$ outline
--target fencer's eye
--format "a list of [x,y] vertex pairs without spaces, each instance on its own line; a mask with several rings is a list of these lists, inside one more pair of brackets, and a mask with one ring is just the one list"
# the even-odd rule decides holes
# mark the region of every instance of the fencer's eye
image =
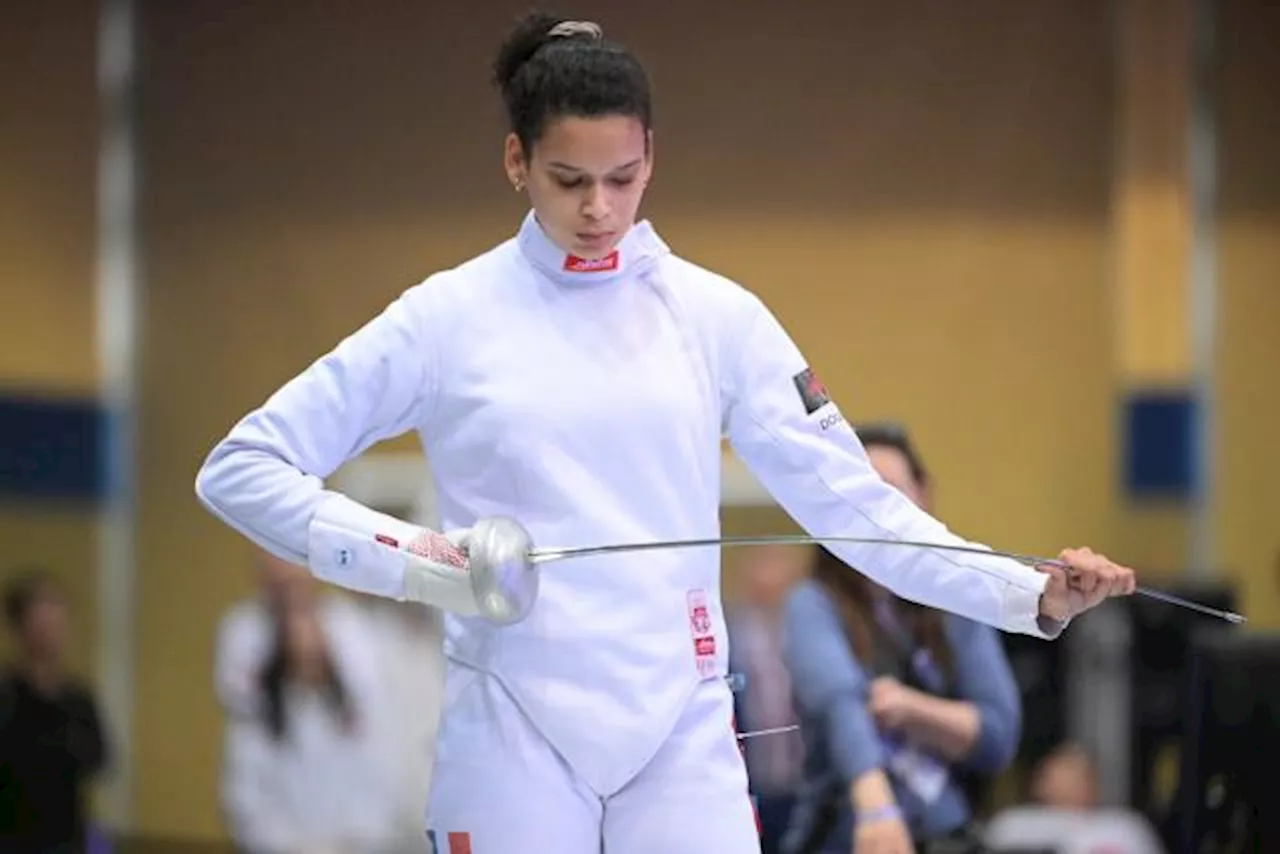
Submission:
[[581,186],[583,182],[582,177],[569,178],[558,176],[555,177],[556,183],[563,188],[568,189],[573,189]]
[[615,186],[621,188],[629,186],[635,182],[634,176],[630,176],[628,177],[620,177],[611,179],[611,183]]

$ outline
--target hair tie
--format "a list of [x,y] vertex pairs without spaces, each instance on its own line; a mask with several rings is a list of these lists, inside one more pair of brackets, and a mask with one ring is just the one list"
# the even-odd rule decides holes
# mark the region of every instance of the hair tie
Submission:
[[603,34],[602,28],[597,23],[586,21],[564,21],[551,28],[548,32],[548,36],[555,38],[562,37],[571,37],[579,35],[585,35],[596,41],[601,41]]

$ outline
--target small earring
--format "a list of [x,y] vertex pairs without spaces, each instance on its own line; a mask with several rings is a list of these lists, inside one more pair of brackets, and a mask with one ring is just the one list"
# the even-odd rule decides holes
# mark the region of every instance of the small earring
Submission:
[[516,179],[513,183],[513,187],[515,192],[519,193],[524,190],[524,182],[520,179]]

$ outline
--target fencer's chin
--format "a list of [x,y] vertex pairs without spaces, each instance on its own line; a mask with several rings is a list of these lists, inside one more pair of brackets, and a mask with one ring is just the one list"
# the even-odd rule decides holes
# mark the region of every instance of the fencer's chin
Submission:
[[602,262],[608,259],[617,247],[618,241],[614,240],[605,243],[598,243],[586,244],[579,241],[575,242],[575,246],[569,254],[586,262]]
[[535,604],[539,586],[539,572],[531,557],[533,542],[528,532],[518,521],[505,517],[490,517],[478,521],[471,529],[467,543],[467,549],[473,588],[481,616],[498,625],[512,625],[525,619]]

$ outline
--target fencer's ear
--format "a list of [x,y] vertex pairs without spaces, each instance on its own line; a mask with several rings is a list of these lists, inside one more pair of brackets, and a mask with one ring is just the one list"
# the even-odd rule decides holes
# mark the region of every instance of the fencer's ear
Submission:
[[646,140],[645,157],[640,176],[643,187],[647,188],[652,179],[654,166],[654,139],[653,132],[651,129],[646,132]]
[[519,191],[525,185],[527,178],[527,164],[523,147],[517,135],[509,132],[504,141],[504,153],[503,158],[504,170],[510,183]]

